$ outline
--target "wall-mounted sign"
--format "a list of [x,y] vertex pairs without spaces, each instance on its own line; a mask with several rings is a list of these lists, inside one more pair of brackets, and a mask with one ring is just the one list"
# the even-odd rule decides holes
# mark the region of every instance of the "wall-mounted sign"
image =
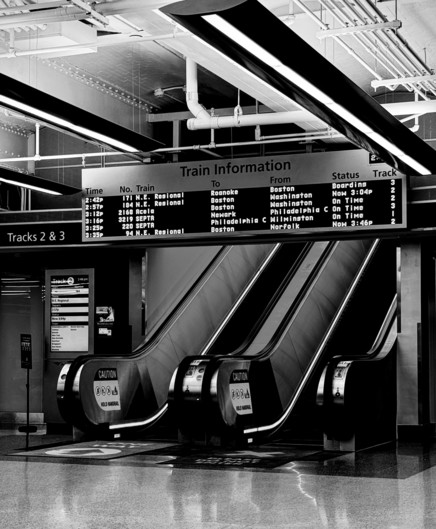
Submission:
[[249,382],[248,371],[246,370],[234,370],[231,374],[230,379],[229,388],[232,405],[238,415],[253,414],[251,395],[251,391]]
[[32,369],[32,353],[31,334],[20,334],[21,357],[21,367],[25,369]]
[[96,306],[96,319],[97,325],[101,325],[105,326],[109,325],[113,325],[115,320],[114,310],[112,306]]
[[94,381],[94,395],[99,407],[105,411],[121,410],[120,391],[118,377],[116,368],[105,368],[103,369],[98,369],[95,374]]
[[406,178],[387,164],[370,162],[367,151],[347,151],[213,161],[83,170],[82,235],[84,242],[128,240],[217,238],[255,235],[274,236],[400,229],[406,227]]
[[47,307],[46,314],[48,321],[47,337],[50,353],[89,353],[91,344],[90,333],[93,327],[93,297],[92,293],[93,281],[93,271],[79,269],[71,270],[47,271],[46,287],[48,291],[46,299]]
[[14,224],[4,223],[0,223],[0,247],[18,247],[22,248],[29,247],[47,247],[65,245],[75,245],[81,243],[81,227],[80,222],[73,222],[51,223],[37,223],[29,222],[24,224],[18,223]]

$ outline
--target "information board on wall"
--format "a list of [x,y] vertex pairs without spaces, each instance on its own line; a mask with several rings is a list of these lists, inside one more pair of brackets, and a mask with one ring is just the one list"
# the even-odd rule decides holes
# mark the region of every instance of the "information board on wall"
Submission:
[[84,242],[130,240],[219,237],[260,235],[308,234],[400,229],[406,227],[406,177],[386,164],[370,161],[369,153],[362,150],[347,151],[233,159],[171,164],[157,164],[129,167],[84,169],[82,173],[83,198],[82,203],[82,237]]
[[51,352],[88,352],[89,342],[89,307],[90,279],[88,275],[84,274],[66,274],[64,275],[52,275],[50,278],[50,348]]

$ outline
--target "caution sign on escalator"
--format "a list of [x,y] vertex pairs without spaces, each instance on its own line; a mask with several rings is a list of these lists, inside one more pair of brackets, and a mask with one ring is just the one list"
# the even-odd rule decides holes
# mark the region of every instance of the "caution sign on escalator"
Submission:
[[250,387],[248,375],[248,370],[234,370],[231,374],[229,387],[230,387],[231,402],[237,414],[241,415],[253,413]]
[[94,379],[94,395],[99,406],[99,407],[105,411],[121,410],[120,397],[120,392],[117,372],[116,368],[97,369]]
[[346,381],[347,373],[352,363],[351,361],[340,361],[337,365],[334,372],[332,382],[332,387],[333,401],[335,404],[339,404],[343,402],[345,393],[345,385]]

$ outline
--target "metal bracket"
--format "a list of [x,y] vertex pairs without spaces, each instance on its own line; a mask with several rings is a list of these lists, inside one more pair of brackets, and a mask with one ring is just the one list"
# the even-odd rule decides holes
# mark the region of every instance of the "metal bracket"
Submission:
[[375,80],[371,81],[372,88],[377,88],[383,86],[396,86],[402,84],[414,84],[424,82],[436,82],[436,75],[425,75],[421,76],[402,77],[390,79],[380,80]]
[[109,20],[104,16],[99,13],[92,8],[90,4],[82,0],[67,0],[67,2],[76,6],[83,10],[87,14],[98,24],[105,26],[109,26]]
[[394,20],[383,23],[369,24],[350,26],[344,28],[334,29],[328,29],[317,32],[316,35],[318,39],[322,39],[330,37],[340,36],[349,34],[365,32],[369,32],[379,30],[393,30],[395,31],[402,27],[402,22],[398,20]]

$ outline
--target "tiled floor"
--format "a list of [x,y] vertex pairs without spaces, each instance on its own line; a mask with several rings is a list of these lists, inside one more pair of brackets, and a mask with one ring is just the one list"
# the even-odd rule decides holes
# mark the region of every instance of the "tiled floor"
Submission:
[[241,528],[272,529],[276,528],[395,529],[436,528],[436,443],[426,446],[410,443],[351,454],[324,453],[316,446],[301,447],[276,444],[241,451],[187,449],[175,443],[147,439],[115,442],[97,441],[73,444],[71,436],[30,436],[28,451],[25,436],[0,436],[0,527],[7,529],[21,528],[116,529],[142,528],[165,529],[219,529]]

